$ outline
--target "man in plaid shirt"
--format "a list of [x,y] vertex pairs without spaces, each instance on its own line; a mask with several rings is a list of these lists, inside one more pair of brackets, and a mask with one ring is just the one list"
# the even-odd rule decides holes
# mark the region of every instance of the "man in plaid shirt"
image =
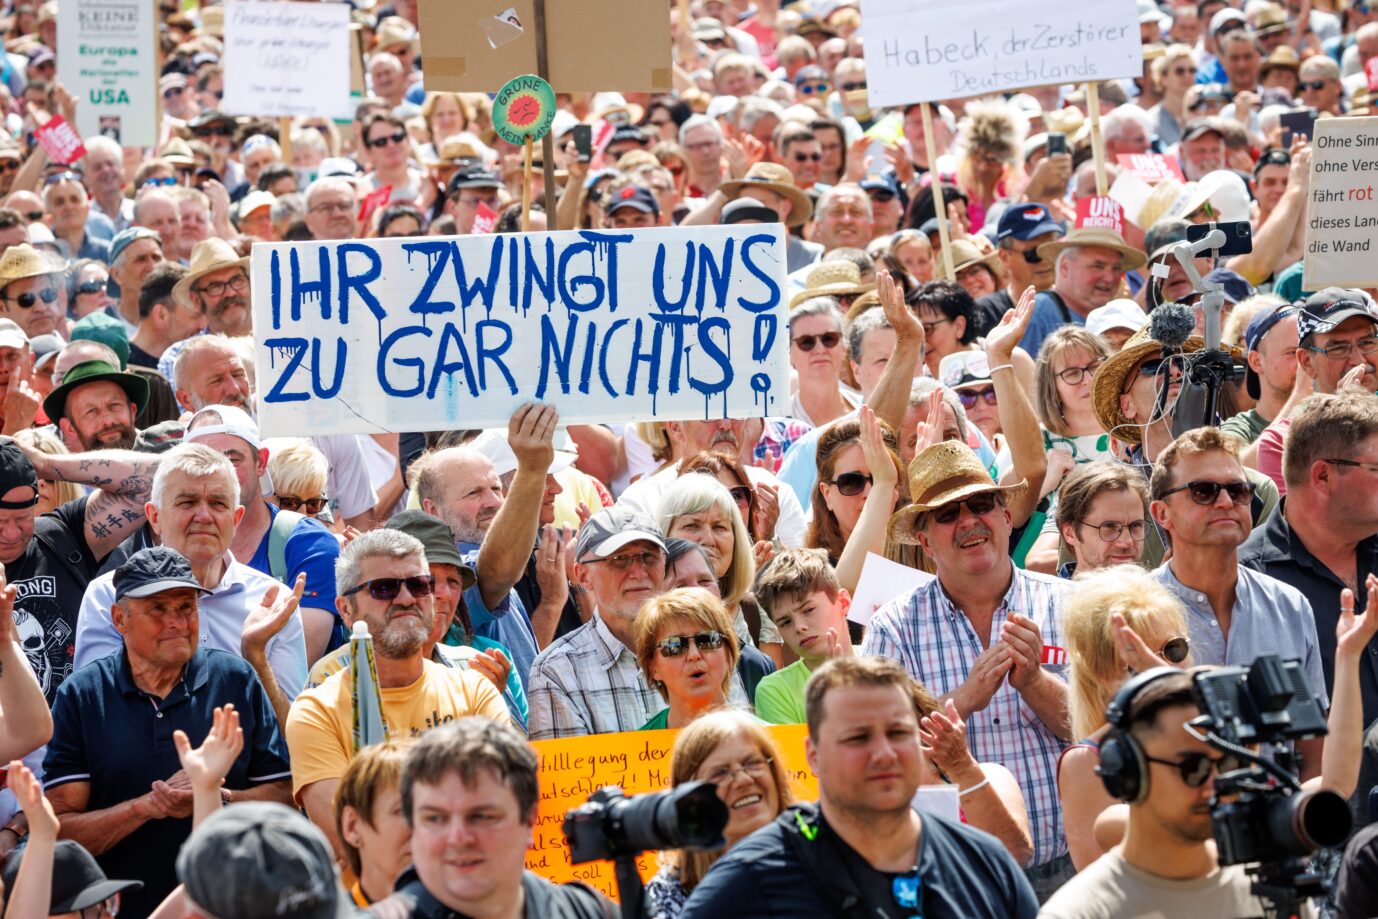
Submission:
[[927,448],[911,466],[911,504],[891,518],[891,540],[920,545],[937,566],[937,577],[925,586],[880,608],[870,623],[861,653],[895,658],[935,695],[952,698],[966,723],[968,744],[975,759],[1005,764],[1019,782],[1027,806],[1035,853],[1027,873],[1042,901],[1073,874],[1063,830],[1055,767],[1071,733],[1058,605],[1068,582],[1015,568],[1009,556],[1011,520],[1006,504],[1026,485],[996,486],[976,455],[963,443],[948,441]]

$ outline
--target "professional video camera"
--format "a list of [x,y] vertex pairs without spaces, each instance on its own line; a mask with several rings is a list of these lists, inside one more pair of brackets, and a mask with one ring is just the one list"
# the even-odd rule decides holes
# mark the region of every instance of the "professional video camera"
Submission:
[[682,848],[715,849],[725,845],[723,831],[729,821],[729,813],[712,782],[689,782],[668,790],[629,797],[617,786],[608,786],[595,791],[583,805],[567,812],[563,825],[572,864],[607,859],[614,861],[623,917],[641,917],[643,888],[634,858],[643,851]]
[[1325,880],[1308,870],[1303,857],[1321,848],[1341,845],[1348,836],[1352,819],[1345,799],[1331,791],[1303,792],[1296,776],[1288,768],[1292,757],[1286,750],[1271,760],[1250,749],[1250,745],[1279,744],[1323,735],[1328,731],[1322,708],[1307,686],[1299,662],[1265,654],[1248,667],[1216,667],[1193,674],[1193,692],[1202,714],[1191,722],[1191,728],[1201,740],[1239,760],[1239,768],[1223,771],[1216,777],[1210,814],[1221,865],[1249,864],[1254,893],[1270,903],[1276,915],[1288,916],[1306,898],[1325,895]]

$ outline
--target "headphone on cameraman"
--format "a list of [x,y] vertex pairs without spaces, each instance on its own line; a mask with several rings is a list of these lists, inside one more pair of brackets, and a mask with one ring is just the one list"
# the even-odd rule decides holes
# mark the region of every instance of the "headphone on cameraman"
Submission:
[[1183,671],[1172,667],[1156,667],[1133,677],[1121,686],[1106,708],[1106,718],[1111,727],[1099,748],[1099,763],[1095,769],[1109,795],[1131,804],[1141,803],[1147,798],[1149,789],[1149,766],[1142,745],[1130,732],[1129,712],[1135,697],[1150,684],[1171,675],[1181,675]]

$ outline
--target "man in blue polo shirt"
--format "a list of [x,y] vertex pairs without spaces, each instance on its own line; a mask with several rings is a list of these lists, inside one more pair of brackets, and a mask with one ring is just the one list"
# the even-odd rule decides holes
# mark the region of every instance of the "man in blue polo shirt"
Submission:
[[228,803],[247,800],[290,802],[288,752],[266,694],[250,665],[232,654],[198,648],[198,600],[203,591],[186,559],[172,549],[157,547],[138,552],[114,572],[113,620],[123,639],[123,649],[75,673],[60,687],[54,707],[54,733],[44,763],[46,793],[62,823],[61,835],[85,845],[108,875],[142,881],[145,887],[125,895],[124,912],[146,917],[177,884],[174,867],[177,851],[191,831],[192,790],[178,759],[172,733],[181,729],[196,746],[209,734],[215,708],[231,703],[239,715],[245,745],[227,775],[221,797]]

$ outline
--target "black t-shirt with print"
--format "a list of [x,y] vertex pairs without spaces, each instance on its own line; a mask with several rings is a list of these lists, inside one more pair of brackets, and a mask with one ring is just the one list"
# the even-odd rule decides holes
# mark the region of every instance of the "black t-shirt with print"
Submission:
[[51,706],[59,686],[72,673],[77,617],[86,587],[97,571],[97,562],[85,538],[84,520],[88,497],[81,497],[35,519],[34,535],[22,556],[4,567],[6,581],[16,586],[15,622],[21,646]]

